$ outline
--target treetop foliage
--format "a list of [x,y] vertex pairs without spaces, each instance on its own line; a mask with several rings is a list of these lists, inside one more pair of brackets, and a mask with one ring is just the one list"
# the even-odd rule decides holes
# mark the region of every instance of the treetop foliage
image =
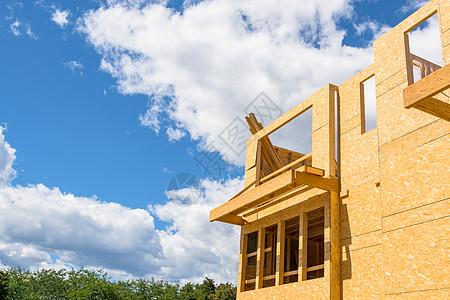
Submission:
[[178,283],[171,283],[162,280],[148,279],[135,279],[124,281],[114,281],[102,270],[90,270],[85,268],[66,270],[43,269],[38,271],[31,271],[20,268],[5,268],[0,270],[0,300],[22,300],[35,299],[54,300],[65,299],[69,300],[88,299],[98,299],[105,300],[126,299],[139,300],[143,299],[194,300],[200,299],[209,300],[227,300],[236,299],[236,288],[230,283],[224,283],[216,284],[213,279],[205,278],[202,284],[188,282],[182,286]]

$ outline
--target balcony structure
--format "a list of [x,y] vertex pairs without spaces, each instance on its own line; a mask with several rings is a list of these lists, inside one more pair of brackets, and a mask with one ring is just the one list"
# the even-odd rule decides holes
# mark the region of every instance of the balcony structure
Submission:
[[[242,191],[210,212],[210,221],[219,221],[241,226],[238,280],[238,299],[318,299],[427,298],[448,299],[449,248],[448,235],[450,208],[450,112],[449,108],[450,68],[450,0],[432,0],[374,42],[374,63],[339,86],[329,84],[265,127],[251,114],[246,117],[252,136],[247,142],[244,186]],[[303,154],[272,144],[270,135],[303,114],[312,108],[312,152]],[[411,53],[408,34],[426,19],[438,15],[443,66]],[[366,130],[366,120],[364,83],[374,77],[376,96],[376,128]],[[413,68],[418,70],[419,78],[414,81]]]

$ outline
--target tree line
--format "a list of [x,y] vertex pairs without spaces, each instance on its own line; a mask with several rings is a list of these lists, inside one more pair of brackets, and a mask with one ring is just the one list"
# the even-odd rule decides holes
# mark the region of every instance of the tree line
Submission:
[[53,300],[66,299],[70,300],[87,299],[99,299],[103,300],[130,299],[134,300],[153,299],[195,300],[199,299],[210,300],[227,300],[236,299],[236,287],[229,283],[216,284],[213,279],[205,278],[202,283],[187,283],[183,285],[155,279],[135,279],[124,281],[114,281],[102,270],[90,270],[83,268],[77,270],[73,269],[69,270],[64,269],[60,270],[46,269],[31,271],[20,268],[2,268],[0,272],[0,300],[19,300],[38,299]]

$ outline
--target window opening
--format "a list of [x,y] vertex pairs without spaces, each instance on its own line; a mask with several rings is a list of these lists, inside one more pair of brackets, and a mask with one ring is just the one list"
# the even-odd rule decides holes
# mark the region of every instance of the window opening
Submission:
[[299,216],[294,218],[286,221],[285,224],[285,231],[284,264],[284,269],[283,284],[291,283],[298,281],[299,252]]
[[265,228],[264,252],[264,258],[263,281],[263,287],[269,287],[275,285],[276,261],[277,245],[277,224],[269,227]]
[[375,77],[373,74],[371,77],[360,83],[361,99],[361,133],[364,133],[373,129],[377,127],[376,99]]
[[410,84],[414,83],[435,71],[443,66],[443,57],[441,47],[440,33],[438,16],[436,13],[418,25],[413,29],[407,33],[407,41],[409,41],[410,63],[412,64],[413,80]]
[[308,280],[317,278],[324,277],[324,208],[323,208],[307,213],[307,270],[306,268],[307,275],[306,277]]
[[255,289],[256,277],[257,250],[258,240],[258,231],[251,233],[246,236],[247,242],[247,248],[245,252],[246,265],[245,266],[245,280],[244,285],[245,283],[244,291]]
[[[303,157],[303,156],[312,152],[312,108],[310,108],[282,127],[268,135],[268,141],[270,141],[270,149],[274,153],[270,155],[262,151],[261,164],[259,178],[264,178],[282,167],[287,165]],[[305,164],[311,167],[313,159],[309,158],[292,166],[291,168],[297,168]],[[265,149],[267,153],[268,149]]]

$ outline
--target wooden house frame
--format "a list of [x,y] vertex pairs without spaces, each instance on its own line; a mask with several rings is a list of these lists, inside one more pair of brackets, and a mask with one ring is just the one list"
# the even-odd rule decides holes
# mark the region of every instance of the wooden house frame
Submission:
[[[246,118],[253,135],[247,142],[244,189],[224,204],[211,211],[210,221],[221,221],[241,226],[241,239],[238,278],[238,299],[318,299],[427,298],[444,299],[450,296],[449,269],[450,155],[450,0],[432,0],[374,42],[374,63],[339,86],[329,84],[264,128],[252,115]],[[312,109],[312,152],[306,155],[272,145],[269,135],[308,110]],[[410,52],[408,33],[425,20],[437,13],[444,65],[441,67]],[[363,83],[371,77],[375,77],[377,116],[377,128],[365,131]],[[420,68],[421,80],[414,82],[413,67]]]

